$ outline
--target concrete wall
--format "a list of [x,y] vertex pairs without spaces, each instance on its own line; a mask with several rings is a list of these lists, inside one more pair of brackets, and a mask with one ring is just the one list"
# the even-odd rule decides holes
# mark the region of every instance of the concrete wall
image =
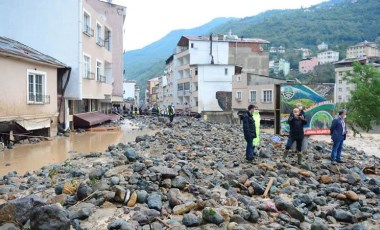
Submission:
[[[50,135],[55,136],[57,132],[57,119],[58,115],[57,100],[57,68],[22,60],[8,57],[0,56],[1,75],[0,78],[1,83],[0,86],[1,97],[0,102],[0,121],[10,121],[15,120],[29,130],[32,130],[44,128],[50,128]],[[44,94],[50,96],[50,103],[46,104],[28,104],[27,90],[28,84],[28,70],[45,75],[45,81]]]
[[[188,64],[211,64],[210,47],[210,41],[190,41],[189,44],[190,59],[190,63]],[[213,41],[212,46],[212,51],[214,62],[214,64],[227,64],[228,62],[228,42],[222,41]],[[193,43],[194,48],[191,48],[191,43]]]
[[62,1],[40,0],[36,1],[24,0],[8,0],[4,1],[0,1],[0,21],[2,22],[0,28],[0,34],[18,41],[35,49],[43,53],[51,56],[61,61],[72,68],[70,80],[65,96],[71,98],[82,99],[81,89],[82,79],[80,75],[81,50],[80,48],[82,32],[82,27],[80,23],[82,16],[82,12],[81,8],[82,0],[68,0]]
[[[223,111],[221,107],[219,106],[218,101],[215,94],[219,91],[223,91],[232,92],[232,75],[234,70],[234,66],[224,65],[202,65],[198,67],[198,113],[201,113],[203,111]],[[226,68],[228,72],[226,76],[225,72]]]
[[202,112],[201,114],[203,119],[210,121],[224,123],[232,123],[233,121],[232,117],[232,113],[230,112]]

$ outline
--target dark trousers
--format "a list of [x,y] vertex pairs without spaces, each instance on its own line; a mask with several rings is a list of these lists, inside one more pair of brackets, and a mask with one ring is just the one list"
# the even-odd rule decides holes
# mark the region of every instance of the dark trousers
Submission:
[[247,141],[246,152],[246,160],[251,161],[253,160],[255,155],[254,152],[253,139],[251,139]]
[[302,145],[303,137],[293,137],[289,135],[288,138],[286,145],[286,150],[289,150],[294,142],[295,140],[296,142],[296,148],[298,152],[301,152],[302,148]]
[[174,118],[174,113],[173,115],[169,115],[170,124],[172,122]]

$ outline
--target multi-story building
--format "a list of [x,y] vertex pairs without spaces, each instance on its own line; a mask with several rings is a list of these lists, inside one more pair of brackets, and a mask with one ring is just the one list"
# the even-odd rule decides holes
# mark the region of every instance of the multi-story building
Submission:
[[295,49],[296,51],[301,52],[302,56],[302,59],[307,59],[312,55],[312,51],[310,49],[306,48],[298,48],[300,49]]
[[159,77],[157,77],[147,81],[146,86],[145,101],[145,105],[149,107],[151,107],[157,104],[157,92],[159,81]]
[[75,0],[59,1],[41,0],[37,1],[19,0],[12,1],[1,1],[0,6],[0,20],[13,23],[3,23],[0,29],[0,34],[15,39],[40,51],[56,58],[67,64],[71,69],[70,75],[63,80],[68,82],[63,93],[65,117],[64,128],[68,128],[70,123],[75,126],[73,117],[83,113],[93,112],[104,113],[111,111],[112,103],[122,102],[123,88],[122,84],[123,76],[123,25],[125,17],[125,7],[97,0]]
[[346,51],[346,57],[347,59],[354,58],[364,58],[362,57],[371,58],[379,58],[380,56],[380,50],[377,46],[376,43],[365,41],[349,47],[348,48]]
[[277,47],[275,47],[271,46],[273,47],[269,47],[269,53],[285,53],[286,49],[285,51],[285,47],[281,46]]
[[320,53],[319,52],[317,56],[319,65],[329,63],[333,63],[339,60],[339,52],[334,51],[330,50],[327,51],[325,51]]
[[177,65],[177,59],[175,58],[175,54],[172,54],[166,61],[165,73],[166,81],[166,86],[162,86],[163,88],[162,93],[163,95],[162,104],[159,106],[166,107],[169,105],[173,105],[173,106],[177,104],[177,78],[178,74],[175,70]]
[[58,129],[57,125],[60,114],[59,107],[60,103],[58,95],[62,89],[62,78],[67,75],[70,69],[67,65],[51,57],[18,42],[8,38],[0,37],[0,64],[1,68],[0,85],[0,92],[2,93],[0,101],[0,137],[4,142],[8,144],[10,131],[12,131],[17,141],[18,140],[17,131],[17,127],[23,127],[22,131],[22,135],[29,134],[35,136],[56,136]]
[[[260,39],[239,38],[231,33],[228,35],[223,35],[206,37],[202,36],[182,36],[177,44],[176,53],[173,57],[174,61],[167,61],[167,66],[174,63],[174,73],[168,75],[174,77],[177,85],[174,86],[177,92],[173,91],[173,102],[177,112],[190,112],[194,113],[226,111],[232,109],[219,106],[220,99],[219,96],[226,97],[225,92],[232,92],[232,77],[235,73],[235,66],[243,67],[243,71],[257,74],[268,75],[269,55],[262,46],[270,42]],[[168,83],[173,81],[168,78]]]
[[313,71],[316,65],[317,67],[318,63],[318,59],[317,57],[313,57],[311,58],[310,58],[303,60],[299,62],[299,72],[302,73],[307,73]]
[[267,76],[247,73],[238,73],[233,76],[232,85],[232,98],[233,118],[238,118],[237,112],[241,111],[246,110],[249,104],[255,104],[259,108],[262,120],[268,120],[273,121],[275,117],[275,106],[276,91],[275,85],[286,82],[280,79]]
[[284,59],[280,58],[279,60],[273,60],[269,62],[269,67],[270,71],[272,69],[274,74],[277,76],[281,75],[280,72],[282,72],[282,76],[284,77],[288,75],[290,71],[290,63],[288,62]]
[[355,90],[355,85],[351,83],[346,81],[345,78],[346,74],[352,71],[353,67],[352,66],[354,62],[358,62],[362,64],[363,65],[372,65],[378,69],[380,69],[380,65],[375,63],[369,63],[370,59],[364,58],[352,58],[350,59],[346,59],[339,61],[335,63],[335,81],[336,87],[334,101],[335,99],[335,103],[347,102],[350,100],[351,96],[351,91]]

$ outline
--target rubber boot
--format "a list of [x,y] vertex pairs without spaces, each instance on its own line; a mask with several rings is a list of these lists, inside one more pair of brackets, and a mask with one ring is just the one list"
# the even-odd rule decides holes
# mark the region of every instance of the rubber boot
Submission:
[[289,150],[284,149],[286,150],[283,152],[283,160],[286,161],[289,151]]
[[301,165],[302,163],[302,152],[298,152],[297,155],[297,161],[298,165]]

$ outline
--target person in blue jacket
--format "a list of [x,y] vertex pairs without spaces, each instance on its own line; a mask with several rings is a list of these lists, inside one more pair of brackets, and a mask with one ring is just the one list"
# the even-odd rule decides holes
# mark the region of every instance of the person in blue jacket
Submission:
[[343,163],[342,159],[341,158],[341,154],[344,140],[346,139],[347,129],[345,122],[346,114],[346,110],[341,110],[338,112],[338,116],[332,121],[332,124],[330,128],[330,132],[331,138],[333,142],[333,146],[331,154],[331,163],[334,164],[339,163]]

